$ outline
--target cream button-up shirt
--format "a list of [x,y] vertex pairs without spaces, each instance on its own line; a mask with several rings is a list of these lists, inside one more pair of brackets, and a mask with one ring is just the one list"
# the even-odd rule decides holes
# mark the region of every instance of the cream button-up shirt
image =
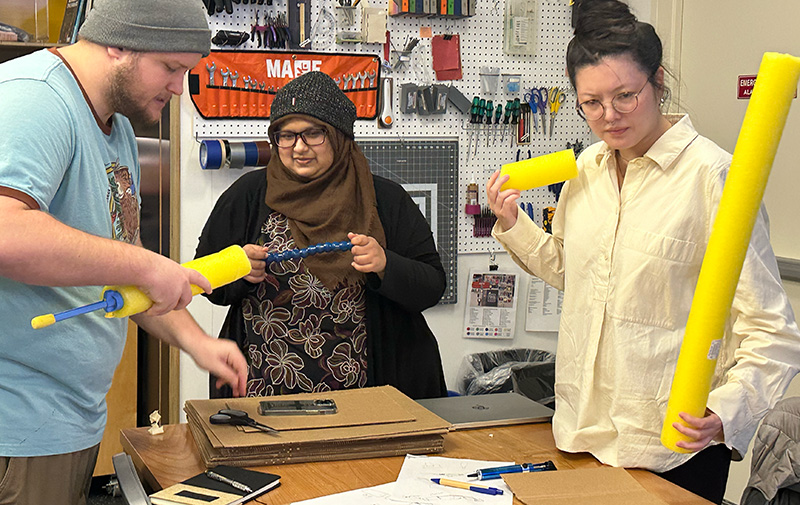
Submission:
[[[552,235],[544,233],[521,211],[513,228],[504,230],[497,224],[492,234],[522,268],[564,292],[556,361],[556,412],[552,422],[557,448],[570,452],[588,451],[605,464],[663,472],[682,464],[693,455],[679,454],[661,446],[660,435],[675,367],[695,287],[731,157],[728,153],[697,133],[687,116],[678,116],[671,127],[643,157],[630,160],[621,190],[618,184],[613,153],[603,141],[591,146],[579,157],[579,175],[564,185],[553,221]],[[754,228],[723,340],[708,407],[722,419],[725,444],[744,455],[760,419],[782,395],[800,366],[800,337],[769,241],[766,213],[763,205]]]

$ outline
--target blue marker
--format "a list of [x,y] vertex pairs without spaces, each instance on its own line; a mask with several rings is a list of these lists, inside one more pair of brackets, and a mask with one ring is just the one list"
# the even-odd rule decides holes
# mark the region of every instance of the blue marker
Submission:
[[478,470],[474,473],[468,474],[467,477],[474,478],[476,477],[480,480],[499,479],[502,474],[511,473],[521,473],[543,471],[549,471],[556,470],[556,468],[552,461],[549,460],[545,462],[536,464],[525,463],[500,467],[488,468]]

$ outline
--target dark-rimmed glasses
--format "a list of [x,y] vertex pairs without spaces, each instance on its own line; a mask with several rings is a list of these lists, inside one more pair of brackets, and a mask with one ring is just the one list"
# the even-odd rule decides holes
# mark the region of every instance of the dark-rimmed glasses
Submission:
[[291,148],[295,147],[298,138],[301,138],[304,144],[311,147],[320,145],[324,143],[327,135],[327,130],[320,128],[311,128],[301,132],[279,131],[273,134],[275,144],[280,148]]
[[[622,114],[630,113],[636,110],[638,106],[638,97],[647,85],[649,81],[648,79],[638,92],[623,92],[616,95],[611,101],[611,105],[614,110]],[[598,120],[605,116],[605,105],[599,100],[595,99],[576,104],[576,108],[579,115],[586,120]]]

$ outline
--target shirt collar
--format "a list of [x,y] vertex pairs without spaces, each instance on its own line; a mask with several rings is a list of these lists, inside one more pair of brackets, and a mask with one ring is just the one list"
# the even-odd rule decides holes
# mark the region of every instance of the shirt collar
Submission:
[[[644,156],[650,159],[663,170],[669,168],[677,158],[694,140],[698,135],[690,120],[689,116],[685,114],[668,114],[665,116],[672,125],[651,147]],[[613,151],[607,144],[603,143],[596,156],[596,163],[599,165],[613,155]]]

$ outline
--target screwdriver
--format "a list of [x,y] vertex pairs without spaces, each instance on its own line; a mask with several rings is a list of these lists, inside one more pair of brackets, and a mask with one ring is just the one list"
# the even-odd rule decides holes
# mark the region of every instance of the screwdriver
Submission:
[[477,95],[473,98],[472,105],[470,111],[470,123],[478,123],[480,120],[480,114],[481,110],[480,99]]
[[[502,105],[498,103],[497,108],[496,106],[495,112],[494,123],[495,125],[500,124],[503,113],[503,109]],[[497,131],[496,127],[492,133],[492,143],[494,146],[496,140],[495,135],[497,132]]]

